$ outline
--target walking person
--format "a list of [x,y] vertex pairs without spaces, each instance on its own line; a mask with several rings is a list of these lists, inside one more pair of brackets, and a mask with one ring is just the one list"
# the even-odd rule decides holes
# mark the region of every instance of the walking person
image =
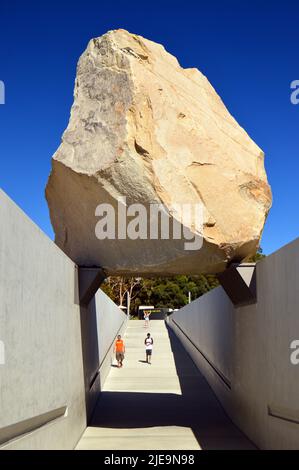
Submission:
[[151,364],[152,351],[153,347],[153,343],[154,343],[153,339],[150,334],[151,333],[147,333],[147,338],[146,336],[145,341],[146,357],[146,362],[150,364]]
[[147,328],[149,327],[149,320],[150,312],[146,311],[144,311],[144,318],[145,324],[144,322],[144,327]]
[[121,335],[118,335],[114,347],[114,353],[116,354],[117,366],[119,368],[123,366],[123,363],[125,351],[125,346],[124,342],[121,337]]

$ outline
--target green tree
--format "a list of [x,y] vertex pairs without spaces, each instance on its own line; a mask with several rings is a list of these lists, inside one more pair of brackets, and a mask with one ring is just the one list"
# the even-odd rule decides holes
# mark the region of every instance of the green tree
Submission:
[[149,278],[138,278],[138,283],[134,286],[134,278],[110,277],[104,284],[102,288],[106,293],[115,302],[119,305],[123,305],[126,298],[125,293],[132,288],[130,298],[130,309],[131,313],[137,315],[139,305],[152,305],[158,308],[166,307],[169,308],[179,308],[187,304],[190,291],[192,300],[193,300],[207,292],[218,285],[218,281],[215,275],[200,275],[196,276],[178,275],[180,276]]
[[260,247],[259,247],[255,255],[249,258],[249,262],[255,262],[255,263],[261,260],[267,256],[263,254],[263,249]]

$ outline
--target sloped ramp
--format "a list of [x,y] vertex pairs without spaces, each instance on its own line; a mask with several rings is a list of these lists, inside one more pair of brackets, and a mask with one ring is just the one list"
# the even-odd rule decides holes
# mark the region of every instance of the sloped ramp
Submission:
[[[90,426],[87,428],[77,446],[81,450],[95,449],[108,450],[188,450],[211,449],[255,449],[254,445],[235,427],[224,412],[211,389],[173,333],[169,331],[164,321],[151,321],[149,330],[144,329],[143,321],[131,320],[125,333],[126,353],[123,369],[112,367],[101,394]],[[145,364],[144,340],[148,330],[154,339],[152,365]]]

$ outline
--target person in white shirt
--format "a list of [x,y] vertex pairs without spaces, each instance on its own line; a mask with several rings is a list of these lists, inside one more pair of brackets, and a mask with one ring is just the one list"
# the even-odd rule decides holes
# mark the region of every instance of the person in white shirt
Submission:
[[150,334],[151,333],[147,333],[147,337],[146,337],[144,342],[146,351],[146,362],[149,364],[151,364],[152,351],[153,347],[153,343],[154,343],[153,339]]
[[144,327],[147,328],[149,327],[149,320],[150,312],[146,311],[144,311],[144,318],[145,324],[144,322]]

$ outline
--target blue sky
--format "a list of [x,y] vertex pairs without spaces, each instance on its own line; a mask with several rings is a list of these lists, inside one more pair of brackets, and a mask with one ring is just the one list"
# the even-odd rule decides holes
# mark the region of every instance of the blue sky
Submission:
[[0,106],[0,186],[49,236],[53,235],[44,194],[44,189],[50,169],[51,156],[57,148],[69,118],[77,60],[91,38],[120,27],[160,43],[176,56],[183,67],[197,67],[207,76],[233,115],[266,154],[266,167],[274,198],[273,206],[267,221],[262,241],[264,252],[268,254],[297,237],[299,232],[298,204],[299,200],[299,153],[298,149],[299,121],[299,106],[292,105],[290,99],[290,82],[299,79],[298,47],[299,41],[299,1],[216,0],[212,1],[188,0],[180,2],[166,0],[138,1],[53,0],[34,1],[0,0],[0,79],[6,84],[6,104]]

